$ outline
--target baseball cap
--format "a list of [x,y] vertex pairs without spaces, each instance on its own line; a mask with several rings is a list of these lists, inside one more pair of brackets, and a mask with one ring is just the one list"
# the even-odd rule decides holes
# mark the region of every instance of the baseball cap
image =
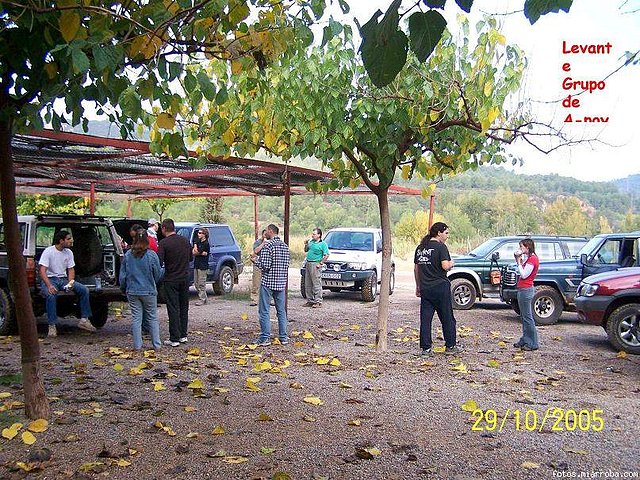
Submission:
[[152,226],[158,224],[159,224],[158,220],[154,219],[155,218],[150,218],[148,221],[148,226]]

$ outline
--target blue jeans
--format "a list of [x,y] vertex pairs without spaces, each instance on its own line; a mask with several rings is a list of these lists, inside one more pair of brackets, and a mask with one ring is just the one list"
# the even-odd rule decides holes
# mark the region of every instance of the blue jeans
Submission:
[[533,299],[535,292],[535,287],[530,287],[528,288],[519,288],[517,291],[517,299],[521,317],[523,330],[522,336],[517,343],[523,346],[527,346],[535,349],[539,348],[538,337],[535,322],[533,318],[532,307]]
[[132,320],[132,332],[134,349],[138,350],[142,348],[142,326],[143,322],[146,324],[151,336],[152,345],[154,349],[159,349],[161,345],[157,312],[157,295],[140,295],[128,294],[127,296],[131,310]]
[[270,313],[269,315],[271,299],[273,297],[277,313],[279,333],[279,340],[288,340],[287,327],[287,316],[285,308],[285,290],[272,290],[261,284],[259,296],[259,307],[258,309],[261,332],[259,339],[260,342],[270,340],[271,336]]
[[[45,283],[41,280],[41,294],[45,297],[45,301],[48,323],[50,325],[57,325],[57,294],[50,294]],[[90,305],[89,292],[86,286],[76,281],[72,289],[79,298],[79,302],[81,313],[81,318],[88,318],[92,317],[92,313]],[[60,292],[69,281],[67,277],[49,277],[49,281]]]
[[456,344],[456,322],[453,311],[450,283],[449,281],[443,281],[433,285],[427,289],[420,289],[421,300],[420,309],[420,349],[427,349],[432,347],[432,323],[434,312],[437,312],[441,323],[446,347],[454,347]]

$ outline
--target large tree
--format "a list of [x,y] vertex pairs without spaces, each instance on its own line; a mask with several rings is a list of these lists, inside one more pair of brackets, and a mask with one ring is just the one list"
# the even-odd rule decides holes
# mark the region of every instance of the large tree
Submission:
[[[222,154],[232,150],[241,155],[254,153],[261,148],[273,155],[285,158],[315,156],[331,169],[337,178],[325,185],[315,185],[318,191],[357,186],[363,183],[377,196],[383,236],[383,260],[378,318],[377,348],[384,351],[387,345],[391,240],[388,192],[398,171],[405,178],[419,176],[428,182],[488,163],[499,163],[505,160],[504,146],[518,137],[527,123],[514,103],[507,109],[508,97],[517,90],[525,64],[519,48],[506,44],[504,37],[496,29],[496,20],[488,19],[479,25],[477,41],[473,45],[467,37],[457,45],[447,32],[428,61],[422,64],[414,55],[409,55],[409,64],[387,87],[378,88],[369,81],[359,57],[351,44],[349,30],[343,31],[346,42],[336,36],[323,46],[312,49],[308,55],[282,59],[265,74],[243,72],[219,79],[228,88],[229,100],[218,108],[203,107],[191,135],[197,142],[197,148]],[[469,30],[465,22],[464,33],[468,38]],[[343,27],[334,25],[338,34]]]
[[322,15],[324,0],[268,2],[260,0],[138,0],[126,1],[72,0],[44,1],[28,0],[0,2],[0,192],[10,272],[10,282],[22,347],[22,365],[26,414],[33,418],[48,417],[49,409],[40,375],[40,355],[17,222],[11,139],[16,132],[28,132],[48,124],[59,130],[65,123],[87,127],[85,109],[89,103],[121,125],[121,134],[127,137],[139,121],[155,129],[153,152],[175,156],[186,152],[182,133],[173,131],[175,117],[195,104],[211,102],[221,104],[226,101],[226,90],[215,88],[208,72],[200,67],[206,58],[210,65],[220,64],[237,72],[244,69],[262,69],[291,46],[311,42],[312,34],[306,24]]

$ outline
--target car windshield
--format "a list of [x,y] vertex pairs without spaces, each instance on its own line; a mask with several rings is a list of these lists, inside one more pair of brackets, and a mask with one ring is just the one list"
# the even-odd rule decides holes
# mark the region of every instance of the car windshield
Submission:
[[492,251],[498,245],[499,241],[495,239],[489,239],[468,253],[468,255],[476,257],[484,257]]
[[324,240],[327,244],[329,249],[344,250],[369,251],[373,251],[373,234],[370,232],[332,231],[327,234]]
[[579,258],[581,254],[585,254],[590,255],[594,253],[601,242],[602,244],[602,238],[598,237],[593,237],[595,238],[590,239],[580,250],[577,255],[578,259]]

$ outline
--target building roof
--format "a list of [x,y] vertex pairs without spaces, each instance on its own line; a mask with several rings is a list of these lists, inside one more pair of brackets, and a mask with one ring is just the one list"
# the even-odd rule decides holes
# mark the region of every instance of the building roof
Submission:
[[[326,182],[334,178],[331,173],[279,163],[236,157],[211,157],[204,168],[193,168],[186,159],[172,159],[150,153],[149,142],[122,140],[75,133],[43,130],[26,135],[14,135],[12,143],[17,193],[30,193],[86,196],[94,186],[94,191],[132,198],[140,198],[230,196],[252,196],[256,195],[281,196],[285,194],[285,172],[289,173],[291,195],[310,193],[305,186],[316,181]],[[419,195],[421,191],[393,186],[390,193],[410,195]],[[366,187],[360,189],[340,191],[340,193],[371,193]]]

